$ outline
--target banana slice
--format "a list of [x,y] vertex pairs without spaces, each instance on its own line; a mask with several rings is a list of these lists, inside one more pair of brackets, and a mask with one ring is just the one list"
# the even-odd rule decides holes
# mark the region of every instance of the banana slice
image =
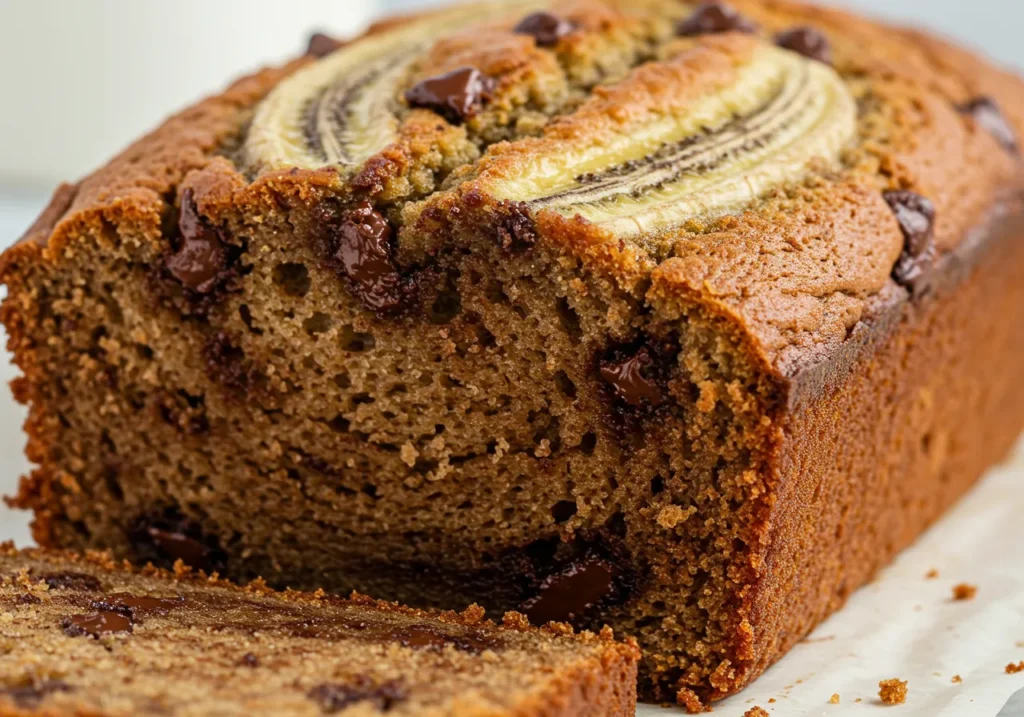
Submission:
[[481,21],[492,21],[506,12],[526,12],[546,4],[536,0],[505,0],[501,2],[460,6],[420,18],[359,40],[300,70],[277,86],[257,108],[244,145],[244,155],[250,167],[260,171],[289,167],[314,169],[332,165],[352,170],[398,139],[401,88],[412,65],[440,37]]
[[547,209],[567,217],[578,215],[623,237],[667,230],[693,218],[706,218],[736,211],[774,187],[801,177],[814,160],[834,161],[856,130],[856,103],[843,82],[831,68],[788,51],[765,45],[758,48],[732,85],[690,103],[683,114],[663,116],[622,133],[609,141],[573,143],[565,152],[533,157],[519,164],[515,176],[503,177],[488,188],[496,199],[526,203],[533,211]]

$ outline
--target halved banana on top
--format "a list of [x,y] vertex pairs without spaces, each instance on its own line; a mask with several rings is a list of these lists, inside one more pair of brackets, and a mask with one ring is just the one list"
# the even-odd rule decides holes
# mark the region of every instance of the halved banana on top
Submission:
[[412,66],[440,37],[479,22],[493,21],[504,13],[531,11],[547,4],[540,0],[505,0],[501,2],[460,6],[425,16],[363,38],[298,71],[278,85],[257,108],[244,145],[244,156],[249,167],[263,171],[285,167],[312,169],[330,166],[353,170],[398,139],[400,105],[398,101]]
[[655,115],[635,124],[625,123],[617,132],[589,135],[583,131],[566,140],[539,142],[538,151],[524,151],[514,162],[505,161],[489,178],[486,166],[477,180],[496,199],[523,203],[533,211],[550,210],[567,217],[578,215],[621,236],[649,234],[677,226],[690,219],[714,217],[739,209],[775,186],[801,178],[814,160],[834,161],[856,130],[856,104],[845,84],[829,66],[766,44],[758,45],[731,84],[685,104],[681,111]]

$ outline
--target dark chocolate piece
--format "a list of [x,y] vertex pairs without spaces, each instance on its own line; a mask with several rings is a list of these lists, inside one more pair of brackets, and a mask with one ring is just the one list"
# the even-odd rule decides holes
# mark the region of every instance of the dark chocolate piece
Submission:
[[393,259],[392,237],[393,231],[387,219],[368,202],[363,202],[346,213],[334,236],[334,256],[349,281],[354,295],[367,308],[380,313],[393,313],[403,308],[408,294],[408,286],[399,273]]
[[342,43],[338,40],[326,34],[320,32],[316,32],[310,36],[306,52],[307,55],[317,58],[322,58],[332,53],[341,47]]
[[631,356],[605,360],[600,363],[600,376],[613,389],[615,397],[637,408],[646,404],[657,407],[664,403],[664,396],[658,381],[649,377],[653,369],[654,361],[648,348],[644,346]]
[[130,537],[135,546],[140,562],[150,561],[164,567],[171,567],[179,559],[190,567],[210,573],[223,571],[226,563],[226,554],[215,537],[206,535],[199,525],[183,517],[175,511],[170,511],[162,516],[144,516],[138,519],[130,532]]
[[550,47],[556,45],[560,39],[576,31],[578,27],[575,23],[548,12],[541,11],[530,14],[517,24],[514,29],[515,33],[533,36],[539,47]]
[[995,100],[989,97],[980,97],[957,107],[960,112],[972,116],[979,126],[987,131],[1008,151],[1014,154],[1019,153],[1019,143],[1015,130],[1003,114]]
[[8,686],[0,686],[0,697],[8,697],[16,707],[31,710],[38,706],[47,696],[60,692],[70,692],[73,688],[62,680],[54,679],[48,679],[40,681],[32,681],[28,683]]
[[92,614],[81,614],[68,617],[62,623],[63,630],[68,636],[75,637],[86,635],[97,638],[105,634],[116,633],[131,633],[133,628],[131,618],[121,612],[112,610],[102,610]]
[[685,36],[696,36],[706,34],[715,34],[729,32],[738,32],[751,34],[757,32],[758,26],[725,3],[712,1],[703,3],[695,9],[693,13],[679,24],[676,29],[678,35]]
[[467,635],[447,634],[440,632],[434,627],[419,625],[414,625],[408,627],[398,628],[387,634],[384,638],[397,642],[403,646],[414,649],[429,649],[438,650],[450,645],[461,651],[477,654],[485,650],[497,647],[497,641],[482,635]]
[[41,575],[38,579],[47,584],[51,590],[71,590],[78,591],[97,592],[103,589],[100,581],[94,576],[82,573],[72,572],[61,572]]
[[811,59],[827,64],[832,65],[832,49],[829,40],[822,32],[812,27],[796,27],[776,34],[775,41],[778,46],[792,51]]
[[463,67],[447,73],[422,80],[407,91],[405,97],[410,106],[432,109],[456,124],[479,112],[488,101],[492,99],[496,84],[494,80],[473,67]]
[[181,607],[184,603],[184,598],[180,596],[173,598],[159,598],[147,596],[138,596],[127,593],[113,593],[93,603],[94,609],[117,611],[132,617],[151,615],[163,615],[176,608]]
[[904,248],[893,269],[892,275],[895,281],[908,288],[912,293],[919,294],[927,289],[926,275],[934,263],[937,256],[933,233],[935,212],[933,203],[925,197],[908,190],[884,191],[883,196],[895,215],[904,236]]
[[192,190],[183,191],[179,213],[177,242],[174,251],[165,258],[164,264],[168,272],[185,287],[200,294],[209,294],[220,285],[228,268],[229,260],[228,246],[221,239],[217,231],[208,225],[198,213]]
[[614,590],[615,571],[611,564],[603,558],[592,556],[571,564],[563,570],[548,577],[541,583],[537,595],[523,604],[521,608],[533,624],[567,621],[579,618],[591,607],[600,602]]
[[258,657],[253,652],[248,652],[242,656],[240,663],[241,665],[252,668],[256,668],[260,666],[260,661]]
[[339,712],[352,705],[359,703],[367,703],[386,713],[406,698],[406,692],[402,684],[396,680],[377,685],[369,677],[361,676],[349,684],[326,683],[316,686],[308,693],[308,697],[319,705],[323,713],[329,714]]

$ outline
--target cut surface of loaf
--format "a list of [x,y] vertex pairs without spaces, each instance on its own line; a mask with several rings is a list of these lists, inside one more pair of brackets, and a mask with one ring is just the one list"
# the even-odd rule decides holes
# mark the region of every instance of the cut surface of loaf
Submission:
[[344,599],[316,593],[274,592],[258,581],[244,588],[179,567],[177,574],[152,568],[140,571],[118,563],[107,554],[78,555],[34,550],[19,552],[4,544],[0,549],[0,715],[252,715],[404,715],[448,717],[623,717],[634,714],[638,652],[634,644],[616,642],[609,632],[575,634],[566,624],[542,630],[529,627],[522,615],[509,613],[501,626],[484,619],[480,607],[461,612],[426,613],[363,597]]
[[35,511],[35,538],[45,546],[110,548],[116,556],[168,566],[175,560],[242,580],[263,576],[274,586],[363,592],[420,606],[523,611],[534,623],[555,620],[635,634],[644,650],[639,689],[648,700],[712,700],[737,691],[788,650],[933,521],[1010,448],[1024,420],[1024,281],[1019,133],[1024,126],[1024,84],[942,40],[835,11],[778,0],[696,4],[671,0],[525,0],[463,5],[384,22],[348,44],[317,37],[308,56],[249,78],[177,115],[91,176],[58,190],[49,209],[0,265],[8,291],[2,314],[23,377],[13,387],[30,408],[28,453],[37,466],[14,502]]

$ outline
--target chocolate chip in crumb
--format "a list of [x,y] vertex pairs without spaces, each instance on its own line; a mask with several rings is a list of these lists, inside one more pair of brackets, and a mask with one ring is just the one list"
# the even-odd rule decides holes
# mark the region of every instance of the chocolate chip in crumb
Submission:
[[43,582],[52,590],[68,590],[92,592],[97,592],[103,589],[100,581],[95,576],[77,572],[61,572],[40,575],[38,579]]
[[310,36],[306,52],[307,55],[317,58],[321,58],[325,57],[341,47],[342,43],[338,40],[324,33],[316,32]]
[[118,611],[110,610],[102,610],[96,613],[74,615],[64,619],[61,626],[67,636],[76,637],[86,635],[97,638],[105,634],[118,633],[132,633],[132,622],[130,617]]
[[640,407],[646,405],[657,407],[663,404],[665,399],[658,381],[651,377],[654,361],[648,348],[644,346],[630,356],[607,359],[601,362],[599,371],[601,377],[612,389],[616,398],[634,407]]
[[484,635],[454,634],[444,633],[433,627],[421,625],[414,625],[394,629],[385,637],[405,647],[418,650],[429,649],[438,650],[450,645],[458,650],[475,654],[497,647],[497,642]]
[[738,32],[751,34],[757,32],[758,26],[724,2],[704,2],[696,8],[692,14],[681,22],[676,29],[678,35],[685,36],[693,36],[731,32]]
[[22,684],[0,687],[0,697],[8,697],[16,707],[30,710],[35,708],[48,696],[53,694],[72,691],[72,687],[62,680],[52,679],[45,680],[30,680]]
[[192,190],[188,189],[183,192],[179,214],[176,247],[165,259],[164,266],[171,275],[186,288],[201,294],[209,294],[221,284],[229,263],[229,249],[216,230],[209,226],[198,213]]
[[251,668],[256,668],[260,666],[260,660],[254,653],[250,652],[242,656],[240,663],[243,666]]
[[227,557],[216,538],[206,534],[198,524],[182,516],[175,509],[160,515],[145,515],[136,520],[129,533],[136,550],[138,562],[151,562],[164,567],[171,567],[179,559],[188,566],[209,573],[223,571]]
[[958,107],[960,112],[972,116],[979,126],[987,131],[1008,151],[1014,154],[1019,153],[1019,143],[1015,130],[1003,114],[995,100],[989,97],[979,97]]
[[165,615],[174,609],[181,607],[184,603],[184,598],[180,596],[172,598],[159,598],[147,596],[139,596],[126,593],[112,593],[93,603],[93,608],[100,610],[109,610],[123,613],[134,619],[139,616],[160,615]]
[[548,12],[541,11],[530,14],[518,23],[514,29],[515,33],[533,36],[539,47],[550,47],[556,45],[560,39],[576,31],[577,25],[570,21]]
[[904,248],[893,269],[893,278],[917,295],[927,289],[927,275],[937,256],[933,232],[935,212],[933,203],[925,197],[908,190],[885,191],[882,195],[894,213],[904,236]]
[[832,50],[828,38],[820,31],[812,27],[796,27],[779,33],[774,40],[778,46],[792,51],[811,59],[827,64],[832,65]]
[[403,307],[407,298],[408,286],[398,271],[393,259],[392,239],[393,231],[387,219],[367,202],[363,202],[346,213],[333,238],[334,256],[351,285],[353,293],[366,308],[383,314],[394,313]]
[[315,687],[307,693],[308,698],[317,703],[324,714],[331,714],[339,712],[354,704],[365,703],[384,712],[388,712],[408,697],[402,682],[392,680],[378,685],[368,677],[360,676],[348,684],[338,683],[324,683]]
[[463,67],[447,73],[422,80],[407,91],[405,97],[410,106],[432,109],[456,124],[479,112],[492,97],[496,86],[495,81],[474,67]]
[[525,602],[520,608],[535,625],[572,620],[579,617],[613,591],[615,572],[613,566],[603,558],[592,556],[571,564],[565,569],[546,578],[540,585],[536,596]]

